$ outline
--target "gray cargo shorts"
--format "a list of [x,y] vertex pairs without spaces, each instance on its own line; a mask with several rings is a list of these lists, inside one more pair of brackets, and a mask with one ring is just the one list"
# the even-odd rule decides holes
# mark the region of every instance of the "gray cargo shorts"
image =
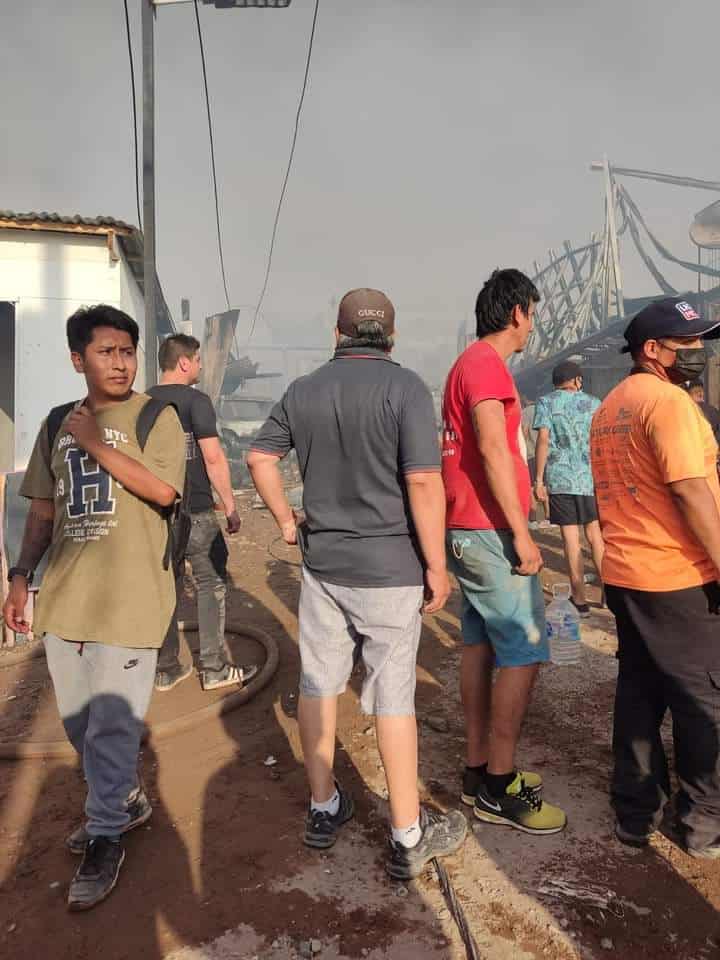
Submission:
[[303,566],[299,611],[299,643],[301,659],[300,691],[303,696],[316,698],[337,696],[345,691],[357,655],[361,656],[365,669],[360,706],[366,714],[397,716],[415,715],[416,660],[422,623],[423,588],[419,586],[357,588],[321,582]]

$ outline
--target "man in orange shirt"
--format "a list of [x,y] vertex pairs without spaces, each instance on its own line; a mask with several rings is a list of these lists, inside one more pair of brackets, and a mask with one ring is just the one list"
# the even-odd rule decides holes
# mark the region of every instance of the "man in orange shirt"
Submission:
[[668,767],[659,729],[668,708],[672,714],[675,762],[679,786],[675,807],[679,837],[688,854],[708,858],[720,858],[720,488],[715,467],[717,448],[709,423],[680,385],[701,375],[707,360],[702,339],[720,337],[720,324],[708,324],[686,300],[670,298],[651,303],[633,319],[624,333],[634,364],[631,374],[609,394],[594,416],[591,433],[591,459],[605,552],[602,570],[608,604],[617,622],[619,668],[615,706],[613,741],[615,765],[611,791],[618,839],[631,846],[644,846],[661,821],[670,793]]

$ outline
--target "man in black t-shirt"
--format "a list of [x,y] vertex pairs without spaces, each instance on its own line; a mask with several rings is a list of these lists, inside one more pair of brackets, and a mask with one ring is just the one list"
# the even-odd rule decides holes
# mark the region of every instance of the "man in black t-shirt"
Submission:
[[[175,333],[164,340],[159,349],[160,385],[150,388],[148,394],[168,401],[176,407],[186,437],[186,481],[190,486],[189,508],[192,515],[192,527],[186,554],[196,583],[198,608],[200,678],[204,691],[247,682],[258,671],[256,666],[239,667],[230,661],[225,639],[226,566],[228,551],[214,512],[213,486],[220,497],[227,520],[227,533],[238,533],[241,521],[236,510],[228,462],[218,437],[215,411],[209,396],[192,388],[198,382],[201,368],[199,340],[191,336]],[[192,673],[192,665],[182,665],[179,660],[179,639],[176,616],[174,616],[158,658],[155,689],[167,692]],[[178,598],[182,595],[182,583],[178,583]]]

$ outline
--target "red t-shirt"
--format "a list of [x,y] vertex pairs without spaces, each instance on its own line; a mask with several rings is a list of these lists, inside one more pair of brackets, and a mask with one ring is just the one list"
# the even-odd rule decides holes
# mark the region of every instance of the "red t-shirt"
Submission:
[[521,405],[514,381],[504,362],[492,346],[480,339],[467,348],[456,361],[446,380],[443,407],[442,472],[447,498],[447,528],[452,529],[509,529],[509,524],[489,489],[482,459],[479,454],[471,410],[480,402],[491,399],[502,401],[504,408],[508,444],[514,463],[518,492],[523,511],[529,515],[530,499],[530,480],[521,428]]

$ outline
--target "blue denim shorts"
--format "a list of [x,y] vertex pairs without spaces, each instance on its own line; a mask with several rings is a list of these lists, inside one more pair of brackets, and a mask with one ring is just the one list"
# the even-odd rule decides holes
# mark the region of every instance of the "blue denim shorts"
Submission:
[[498,667],[524,666],[549,661],[549,651],[545,619],[545,606],[539,576],[520,576],[512,570],[517,563],[511,532],[502,530],[448,530],[446,540],[449,568],[455,574],[463,593],[462,626],[463,641],[466,645],[491,644]]

